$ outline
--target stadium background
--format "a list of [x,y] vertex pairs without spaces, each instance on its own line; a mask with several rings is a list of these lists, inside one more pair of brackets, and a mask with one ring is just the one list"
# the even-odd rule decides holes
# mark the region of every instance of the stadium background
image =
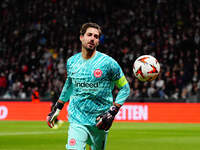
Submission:
[[[2,98],[30,98],[33,87],[38,86],[41,98],[48,98],[52,89],[60,92],[65,78],[64,74],[66,59],[72,55],[80,51],[79,30],[82,23],[90,21],[96,22],[103,27],[104,37],[101,38],[102,43],[99,50],[111,56],[117,60],[122,67],[126,75],[131,86],[130,100],[140,99],[142,101],[146,100],[143,97],[153,100],[156,98],[160,101],[193,101],[198,101],[197,97],[200,87],[200,71],[199,67],[200,61],[200,51],[199,47],[200,41],[200,34],[199,30],[200,22],[200,15],[199,0],[188,1],[186,0],[179,0],[175,1],[171,0],[151,0],[147,1],[143,0],[108,1],[92,0],[83,1],[73,0],[59,1],[55,0],[41,1],[43,0],[27,1],[8,0],[1,1],[0,48],[0,68],[1,72],[0,83],[0,94]],[[135,79],[133,75],[132,68],[133,61],[142,54],[150,54],[155,56],[159,61],[161,65],[161,73],[159,78],[154,82],[146,83],[142,83]]]
[[[11,148],[6,141],[7,137],[17,130],[22,132],[13,135],[24,133],[28,135],[35,126],[48,133],[57,134],[45,128],[43,122],[39,123],[35,122],[30,123],[26,122],[14,122],[17,120],[45,120],[46,115],[50,109],[52,97],[51,93],[54,92],[60,93],[65,79],[65,64],[67,58],[80,51],[79,31],[81,24],[91,21],[96,22],[102,26],[104,35],[101,38],[101,44],[97,49],[111,56],[119,62],[131,86],[131,93],[127,101],[130,106],[126,106],[127,109],[120,114],[117,118],[123,118],[123,112],[125,112],[126,119],[121,121],[140,122],[139,124],[133,124],[133,126],[116,123],[113,128],[114,131],[120,129],[124,130],[129,138],[137,135],[136,131],[143,135],[145,131],[146,138],[156,137],[162,135],[163,142],[169,142],[168,145],[155,145],[155,141],[150,142],[153,146],[148,147],[142,146],[144,150],[151,149],[159,149],[159,146],[165,149],[190,149],[192,143],[193,149],[198,149],[200,145],[198,143],[200,136],[194,133],[200,132],[199,124],[195,125],[178,125],[142,124],[141,122],[153,122],[200,123],[199,111],[200,105],[200,9],[200,0],[128,0],[88,0],[83,1],[79,0],[19,0],[2,0],[0,3],[0,112],[0,149],[19,149],[24,146],[24,149],[38,149],[37,145],[32,145],[28,142],[27,146],[15,139],[19,144]],[[161,64],[161,72],[159,78],[152,82],[143,83],[138,81],[133,75],[132,68],[132,64],[137,57],[144,54],[149,54],[155,56]],[[38,89],[41,103],[31,103],[31,97],[34,89]],[[185,141],[179,140],[178,146],[171,143],[171,139],[176,141],[179,136],[187,137]],[[171,133],[170,138],[166,139],[165,131]],[[66,120],[66,115],[63,111],[62,119]],[[134,143],[139,150],[142,145]],[[147,109],[148,107],[148,119],[145,121]],[[21,124],[25,131],[17,127]],[[39,149],[52,149],[41,146]],[[112,93],[116,95],[117,89]],[[34,142],[40,146],[39,141]],[[45,141],[48,139],[42,139],[40,142]],[[54,139],[57,143],[51,142],[54,144],[60,143]],[[140,139],[144,143],[148,141]],[[60,135],[61,138],[67,135]],[[155,132],[152,135],[150,131]],[[174,136],[175,132],[179,134]],[[162,131],[157,134],[158,130]],[[34,141],[31,136],[30,140]],[[128,139],[126,144],[129,145]],[[25,125],[29,125],[30,129]],[[133,119],[128,120],[129,117]],[[180,129],[175,130],[176,127]],[[26,131],[30,130],[27,134]],[[47,138],[53,138],[53,136]]]

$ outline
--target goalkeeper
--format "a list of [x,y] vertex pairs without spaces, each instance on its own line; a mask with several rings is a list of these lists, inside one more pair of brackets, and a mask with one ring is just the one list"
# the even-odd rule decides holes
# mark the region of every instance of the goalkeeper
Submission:
[[[70,123],[68,131],[68,142],[66,145],[67,150],[85,150],[86,144],[89,144],[92,150],[104,150],[108,132],[116,115],[128,96],[130,92],[130,88],[128,83],[121,68],[117,62],[112,58],[107,55],[100,52],[96,50],[96,49],[99,44],[101,33],[102,35],[101,27],[95,23],[86,23],[82,25],[80,32],[81,52],[76,54],[68,59],[66,69],[67,67],[67,78],[58,101],[53,109],[47,117],[47,122],[51,129],[54,125],[54,121],[57,117],[62,109],[64,105],[64,103],[69,101],[68,118]],[[115,86],[118,86],[119,91],[114,101],[113,99],[112,92]]]

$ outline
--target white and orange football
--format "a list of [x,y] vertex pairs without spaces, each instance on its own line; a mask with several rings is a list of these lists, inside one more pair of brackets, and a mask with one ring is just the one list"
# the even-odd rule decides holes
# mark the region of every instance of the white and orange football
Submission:
[[135,60],[135,61],[133,65],[133,70],[135,77],[141,81],[145,82],[146,81],[151,81],[155,79],[156,79],[160,72],[160,65],[156,58],[150,55],[143,55],[139,57]]

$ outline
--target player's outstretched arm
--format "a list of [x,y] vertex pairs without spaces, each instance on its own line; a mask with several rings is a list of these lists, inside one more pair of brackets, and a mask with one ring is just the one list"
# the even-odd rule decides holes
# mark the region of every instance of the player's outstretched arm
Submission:
[[97,117],[97,125],[96,123],[97,128],[102,129],[100,130],[105,130],[105,131],[109,130],[112,125],[112,123],[114,120],[114,119],[120,108],[123,104],[129,95],[130,93],[130,88],[128,83],[125,77],[123,75],[123,77],[116,81],[116,85],[118,86],[119,90],[119,91],[116,98],[114,105],[110,107],[110,109],[106,112]]
[[59,114],[63,107],[65,102],[64,102],[60,100],[58,100],[52,110],[48,115],[46,121],[47,119],[47,123],[50,128],[54,127],[54,123]]
[[54,127],[54,123],[57,117],[62,109],[64,105],[64,103],[68,101],[70,96],[72,92],[72,84],[71,84],[72,82],[70,77],[69,76],[66,80],[60,96],[58,101],[56,103],[51,112],[48,114],[47,119],[47,123],[50,128]]

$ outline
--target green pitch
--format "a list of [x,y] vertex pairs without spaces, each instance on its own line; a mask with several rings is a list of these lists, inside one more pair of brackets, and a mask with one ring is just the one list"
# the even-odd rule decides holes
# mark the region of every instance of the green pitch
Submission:
[[[114,123],[108,137],[108,140],[106,150],[200,150],[200,124],[177,124],[143,123]],[[39,122],[11,121],[0,121],[0,150],[65,150],[65,146],[67,139],[67,133],[68,123],[56,130],[48,128],[45,122]]]

